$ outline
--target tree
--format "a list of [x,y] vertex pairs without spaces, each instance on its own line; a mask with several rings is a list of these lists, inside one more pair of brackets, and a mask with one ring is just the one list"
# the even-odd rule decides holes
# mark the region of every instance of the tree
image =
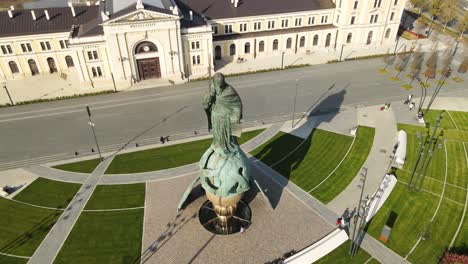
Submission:
[[429,12],[431,15],[431,22],[429,28],[429,34],[430,34],[435,18],[439,16],[441,12],[442,4],[443,1],[441,0],[430,0],[429,7]]
[[468,68],[468,56],[464,56],[464,60],[463,61],[460,65],[457,71],[459,73],[463,74],[467,72]]
[[446,0],[441,4],[439,18],[444,25],[444,31],[446,30],[447,24],[453,21],[457,16],[457,15],[456,11],[458,7],[457,4],[457,0]]
[[456,29],[460,34],[459,40],[460,38],[460,41],[464,33],[468,28],[468,12],[466,9],[461,17],[460,15],[457,20]]
[[421,14],[428,6],[427,0],[410,0],[410,1],[414,8],[416,8],[418,10],[418,14]]

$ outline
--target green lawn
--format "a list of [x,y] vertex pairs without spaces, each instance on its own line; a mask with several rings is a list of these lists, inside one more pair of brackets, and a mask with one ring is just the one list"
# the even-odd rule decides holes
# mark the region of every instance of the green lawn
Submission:
[[62,211],[44,209],[21,204],[4,198],[0,198],[0,210],[1,214],[0,221],[0,252],[8,254],[23,256],[31,256],[57,220]]
[[69,203],[78,191],[81,186],[80,184],[69,183],[51,180],[43,178],[38,178],[23,190],[17,195],[13,199],[19,201],[41,206],[56,208],[65,208]]
[[[452,140],[468,142],[468,131],[457,130],[453,129],[449,129],[444,131],[444,137],[448,140]],[[397,124],[398,130],[404,130],[408,133],[410,133],[416,135],[417,132],[420,131],[424,134],[428,131],[424,126],[411,125],[405,124]],[[439,128],[437,132],[438,133],[439,133],[441,129]],[[433,130],[433,127],[430,131],[431,134]]]
[[141,243],[143,227],[144,209],[131,210],[104,212],[83,212],[80,216],[78,220],[59,253],[54,263],[72,264],[93,263],[105,263],[120,264],[135,263],[140,257],[142,244]]
[[91,159],[93,160],[88,160],[72,163],[65,164],[52,167],[54,168],[66,171],[82,173],[92,173],[97,166],[99,165],[100,161],[99,159]]
[[115,209],[127,208],[140,207],[144,207],[145,197],[145,183],[139,183],[137,184],[109,185],[98,185],[92,195],[90,199],[86,205],[85,210]]
[[449,111],[451,116],[459,129],[461,130],[468,131],[468,114],[467,112],[453,111]]
[[368,156],[374,140],[375,129],[370,127],[360,126],[358,129],[357,136],[349,154],[344,161],[331,177],[310,194],[325,204],[329,202],[345,189],[357,175],[362,167]]
[[29,260],[30,259],[21,258],[11,257],[3,255],[0,255],[0,264],[26,264]]
[[[161,170],[172,168],[198,162],[202,155],[208,148],[211,145],[212,138],[185,143],[158,148],[141,151],[118,155],[114,159],[105,174],[113,174],[136,173]],[[264,131],[262,130],[254,130],[256,131],[245,132],[239,140],[239,144],[243,144]]]
[[[406,256],[419,238],[424,234],[424,238],[408,258],[413,263],[437,263],[438,259],[449,245],[461,220],[463,210],[467,193],[466,188],[468,180],[468,167],[462,142],[446,141],[447,155],[447,184],[445,188],[444,198],[437,214],[431,224],[431,219],[435,212],[443,190],[443,183],[445,176],[445,147],[436,150],[432,162],[429,167],[423,186],[423,192],[408,191],[406,183],[409,178],[419,151],[418,141],[415,126],[399,125],[399,128],[407,128],[408,135],[407,158],[403,170],[397,170],[396,175],[399,182],[382,208],[371,222],[368,231],[373,237],[378,238],[383,227],[392,211],[398,215],[396,220],[387,246],[402,256]],[[456,245],[461,245],[468,235],[468,225],[464,225],[458,236]]]
[[[286,133],[280,133],[271,140],[259,147],[251,153],[263,162],[268,165],[303,189],[308,191],[319,184],[322,180],[326,178],[341,161],[351,145],[353,137],[322,130],[315,129],[306,140]],[[302,145],[290,155],[288,154],[301,144]]]
[[[349,254],[350,241],[347,241],[339,247],[327,255],[323,257],[314,263],[321,264],[363,264],[372,257],[362,249],[359,249],[358,254],[351,258]],[[379,263],[377,260],[373,263]]]

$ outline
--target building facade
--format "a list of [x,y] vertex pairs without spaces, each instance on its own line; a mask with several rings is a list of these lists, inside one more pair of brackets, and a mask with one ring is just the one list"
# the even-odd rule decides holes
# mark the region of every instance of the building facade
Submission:
[[211,68],[215,70],[218,65],[282,54],[315,54],[335,52],[345,46],[354,50],[366,49],[395,43],[400,21],[406,0],[288,0],[218,0],[214,1],[202,0],[101,0],[91,5],[29,10],[16,10],[12,7],[8,12],[0,12],[0,80],[19,80],[45,74],[56,74],[65,78],[70,74],[77,75],[81,82],[93,85],[102,81],[124,82],[130,84],[147,79],[162,78],[177,83],[188,79],[206,76]]

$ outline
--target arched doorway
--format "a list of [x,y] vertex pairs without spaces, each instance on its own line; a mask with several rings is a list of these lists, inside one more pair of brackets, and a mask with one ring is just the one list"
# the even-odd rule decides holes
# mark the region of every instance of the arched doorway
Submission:
[[221,52],[221,48],[220,46],[216,46],[215,49],[215,60],[221,60],[222,56]]
[[53,58],[49,57],[48,59],[47,57],[47,61],[49,68],[49,72],[51,73],[55,73],[57,72],[57,68],[55,62]]
[[29,59],[28,62],[29,68],[30,66],[31,73],[33,76],[39,74],[39,71],[36,63],[33,59]]
[[158,50],[155,44],[149,41],[145,41],[138,44],[135,48],[135,57],[136,59],[139,78],[140,80],[144,80],[154,78],[161,78],[161,71]]

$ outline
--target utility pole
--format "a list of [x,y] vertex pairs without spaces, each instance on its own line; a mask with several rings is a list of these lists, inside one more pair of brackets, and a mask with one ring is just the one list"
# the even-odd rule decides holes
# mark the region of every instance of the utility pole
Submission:
[[4,88],[7,94],[11,104],[13,106],[15,105],[10,94],[8,89],[7,88],[6,82],[3,83],[3,88]]
[[296,79],[295,89],[295,93],[293,106],[292,123],[292,127],[293,129],[295,125],[294,123],[296,107],[297,98],[298,90],[298,79]]
[[[357,215],[352,218],[354,218],[352,221],[353,225],[353,229],[351,237],[351,242],[349,250],[349,253],[352,257],[355,251],[354,248],[359,246],[356,240],[356,229],[358,229],[358,225],[357,224],[359,216],[359,211],[361,210],[362,202],[363,195],[366,181],[367,173],[367,168],[363,167],[360,173],[360,178],[359,180],[360,182],[358,186],[361,190],[357,208]],[[350,225],[351,227],[351,223],[350,221]]]
[[92,121],[91,116],[91,112],[89,106],[86,106],[87,113],[89,118],[89,120],[88,124],[90,125],[94,138],[98,151],[99,157],[101,161],[103,160],[100,149],[97,138],[95,132],[94,128],[95,124]]
[[340,61],[342,61],[342,57],[344,48],[345,45],[346,47],[346,44],[342,44],[342,46],[340,54]]
[[113,72],[111,72],[111,75],[113,83],[114,88],[114,92],[117,92],[117,89],[114,76]]
[[281,69],[284,69],[284,57],[285,53],[283,50],[282,54],[281,65]]
[[358,233],[355,239],[354,243],[352,243],[353,247],[352,246],[351,257],[352,257],[356,255],[358,250],[360,246],[360,242],[362,238],[362,237],[365,233],[365,228],[367,224],[367,223],[366,219],[373,199],[368,196],[367,195],[364,203],[358,211],[360,212],[360,220],[359,224]]

